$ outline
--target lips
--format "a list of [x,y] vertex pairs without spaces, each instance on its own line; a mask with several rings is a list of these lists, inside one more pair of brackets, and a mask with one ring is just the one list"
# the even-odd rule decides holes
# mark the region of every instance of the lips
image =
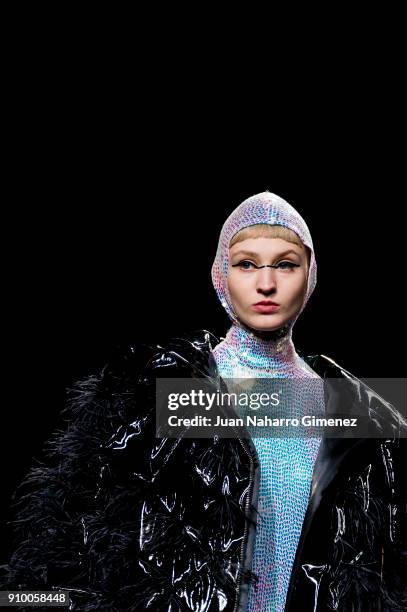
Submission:
[[260,313],[265,314],[270,314],[277,311],[280,305],[270,301],[264,301],[253,305],[254,310],[255,310]]
[[267,306],[272,305],[278,306],[278,304],[274,302],[269,300],[264,300],[266,301],[261,301],[253,305],[263,305]]

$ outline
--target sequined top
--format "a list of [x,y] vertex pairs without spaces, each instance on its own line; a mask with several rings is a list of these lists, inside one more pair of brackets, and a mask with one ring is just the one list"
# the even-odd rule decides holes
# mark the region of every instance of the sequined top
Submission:
[[[308,502],[313,468],[320,445],[320,438],[300,438],[252,437],[260,463],[260,478],[257,529],[251,569],[259,576],[259,583],[250,589],[247,609],[251,612],[283,612],[295,555]],[[320,378],[296,353],[290,334],[270,343],[259,339],[243,328],[233,325],[222,342],[215,347],[213,351],[220,375],[225,379],[236,378],[301,378],[301,385],[296,387],[296,396],[290,400],[298,407],[298,414],[307,410],[305,405],[312,395],[315,401],[315,378]],[[323,386],[316,386],[321,392],[316,401],[323,404]],[[250,435],[255,436],[256,432],[254,427]]]

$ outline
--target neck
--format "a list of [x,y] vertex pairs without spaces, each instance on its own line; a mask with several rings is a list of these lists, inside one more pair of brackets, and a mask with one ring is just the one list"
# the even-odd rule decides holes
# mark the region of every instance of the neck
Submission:
[[228,331],[224,341],[222,343],[224,348],[226,348],[234,355],[235,361],[245,367],[255,370],[262,370],[280,372],[284,373],[296,366],[298,358],[292,338],[292,325],[289,324],[279,329],[268,332],[260,331],[249,328],[241,324],[233,323]]

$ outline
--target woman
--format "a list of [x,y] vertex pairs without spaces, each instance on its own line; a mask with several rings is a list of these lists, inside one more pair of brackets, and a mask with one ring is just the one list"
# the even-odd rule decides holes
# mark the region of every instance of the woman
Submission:
[[[316,284],[316,264],[311,237],[303,219],[286,201],[266,191],[243,202],[223,225],[212,273],[214,287],[233,324],[221,342],[206,330],[172,340],[163,347],[131,345],[123,349],[99,373],[76,383],[66,409],[67,427],[49,442],[45,462],[31,471],[16,495],[16,548],[8,565],[3,568],[3,589],[69,589],[73,610],[231,611],[380,611],[407,610],[406,585],[406,493],[402,467],[406,457],[404,438],[380,438],[381,424],[387,419],[400,419],[393,409],[354,376],[323,355],[299,356],[292,341],[292,327],[304,308]],[[348,401],[370,419],[379,436],[371,439],[307,438],[155,438],[155,379],[161,376],[206,378],[217,391],[231,378],[285,378],[302,382],[290,409],[303,411],[319,381],[329,383],[312,399],[325,414],[334,415],[344,409],[330,380],[338,380],[346,386]]]

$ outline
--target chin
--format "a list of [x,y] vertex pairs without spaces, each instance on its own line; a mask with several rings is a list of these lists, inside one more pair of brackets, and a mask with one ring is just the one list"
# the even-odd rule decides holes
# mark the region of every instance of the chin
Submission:
[[[266,316],[262,315],[262,320],[259,320],[256,316],[256,319],[248,320],[244,323],[248,326],[255,330],[267,332],[268,331],[273,331],[280,328],[284,325],[286,321],[280,317],[276,317],[272,315]],[[267,317],[268,321],[265,320]]]

